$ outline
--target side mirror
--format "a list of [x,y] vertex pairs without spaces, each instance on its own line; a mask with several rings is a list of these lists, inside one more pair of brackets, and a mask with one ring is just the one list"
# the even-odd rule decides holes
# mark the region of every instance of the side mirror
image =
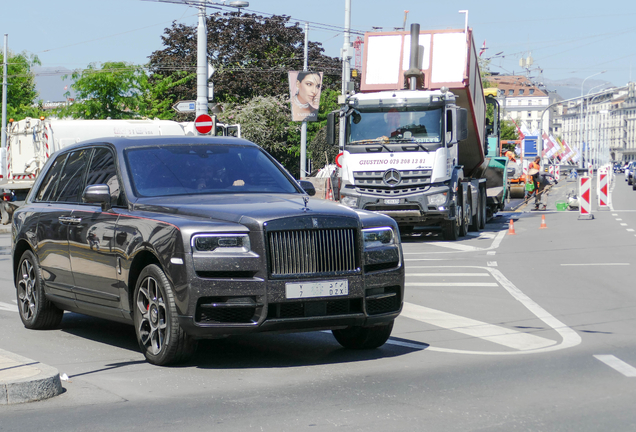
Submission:
[[95,185],[91,185],[86,187],[82,195],[83,202],[90,203],[101,204],[103,210],[106,210],[110,208],[111,198],[109,186],[105,184],[97,184]]
[[301,188],[310,196],[315,196],[316,192],[315,188],[312,182],[305,180],[301,180],[300,183]]
[[336,145],[336,116],[339,115],[340,110],[336,110],[327,114],[327,119],[326,138],[327,144],[332,145]]

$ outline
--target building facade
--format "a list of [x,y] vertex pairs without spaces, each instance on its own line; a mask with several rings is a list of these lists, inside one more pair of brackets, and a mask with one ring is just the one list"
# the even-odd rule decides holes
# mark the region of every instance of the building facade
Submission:
[[613,161],[623,162],[636,160],[636,83],[630,83],[626,86],[613,88],[579,98],[563,101],[558,119],[561,129],[560,137],[581,149],[588,160],[597,164]]
[[525,130],[533,134],[542,135],[541,131],[554,134],[555,125],[554,121],[557,111],[556,107],[549,109],[550,105],[561,99],[555,92],[550,92],[534,84],[531,80],[524,76],[508,75],[494,75],[487,78],[491,85],[498,88],[498,99],[502,112],[501,119],[515,122],[520,129]]

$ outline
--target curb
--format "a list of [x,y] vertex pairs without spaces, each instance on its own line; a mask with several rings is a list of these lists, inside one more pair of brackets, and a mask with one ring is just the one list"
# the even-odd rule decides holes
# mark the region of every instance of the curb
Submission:
[[0,349],[0,405],[6,405],[37,401],[50,398],[61,394],[63,390],[58,370],[50,366],[38,362]]

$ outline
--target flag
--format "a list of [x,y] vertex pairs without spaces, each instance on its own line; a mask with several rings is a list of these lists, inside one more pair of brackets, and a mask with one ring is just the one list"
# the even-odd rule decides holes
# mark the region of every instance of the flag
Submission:
[[552,148],[551,151],[548,155],[549,158],[554,157],[561,149],[561,147],[556,139],[551,135],[550,134],[549,139],[552,144]]
[[543,149],[542,156],[545,157],[550,157],[549,155],[553,148],[553,145],[548,136],[545,132],[544,132],[542,136],[543,140]]
[[515,126],[517,130],[519,137],[520,140],[523,140],[525,137],[525,135],[519,127],[515,120],[513,119],[511,119],[511,120]]
[[487,48],[486,47],[486,40],[484,40],[482,47],[479,53],[480,58],[481,57],[483,53],[484,53]]

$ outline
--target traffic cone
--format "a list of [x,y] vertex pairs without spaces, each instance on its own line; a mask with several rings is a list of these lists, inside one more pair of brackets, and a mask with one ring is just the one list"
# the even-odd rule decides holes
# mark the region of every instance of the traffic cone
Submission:
[[545,215],[542,215],[542,221],[540,227],[540,229],[546,229],[547,227],[545,219]]
[[510,219],[508,235],[515,235],[516,233],[515,234],[513,219]]

